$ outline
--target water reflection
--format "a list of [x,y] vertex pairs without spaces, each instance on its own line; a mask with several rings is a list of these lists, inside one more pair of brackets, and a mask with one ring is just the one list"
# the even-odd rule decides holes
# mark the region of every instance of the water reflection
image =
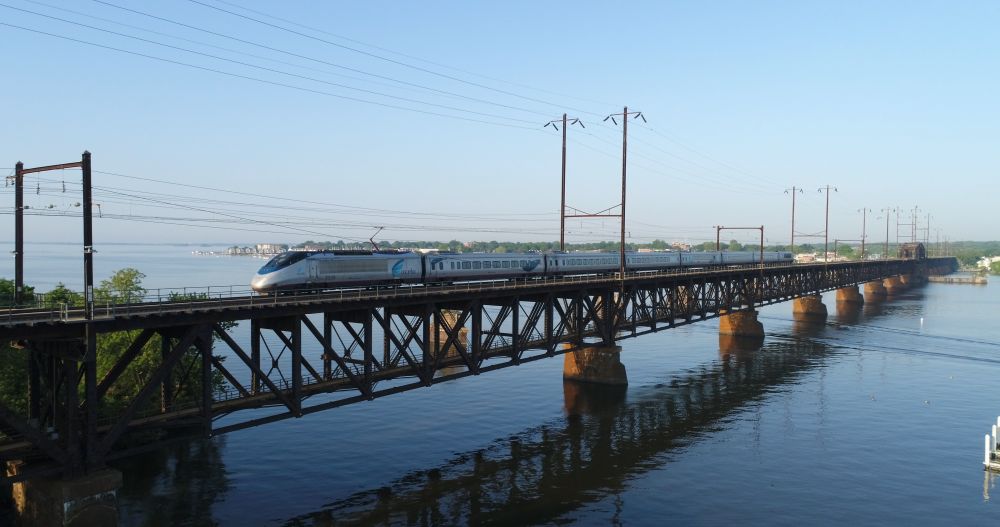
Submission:
[[213,504],[223,499],[230,485],[220,451],[224,449],[225,435],[216,438],[183,442],[114,463],[115,467],[127,475],[127,483],[119,491],[121,525],[139,525],[151,527],[183,525],[215,525],[211,511]]
[[796,337],[805,339],[809,339],[818,337],[824,333],[827,327],[825,319],[812,316],[800,316],[796,315],[793,319],[792,330],[792,334]]
[[729,356],[758,351],[762,348],[765,340],[764,336],[756,337],[727,335],[719,334],[719,343],[720,357],[725,361]]
[[865,306],[862,304],[847,302],[836,302],[836,320],[839,324],[846,325],[855,325],[859,322]]
[[386,487],[364,491],[325,505],[322,510],[288,520],[287,526],[380,525],[453,525],[491,523],[514,524],[558,522],[585,504],[608,498],[613,502],[635,476],[663,465],[663,456],[724,425],[720,422],[780,385],[792,382],[819,364],[832,352],[820,342],[772,338],[761,350],[754,352],[735,346],[723,352],[723,360],[708,364],[672,381],[633,392],[627,399],[623,391],[571,383],[564,384],[567,418],[522,432],[512,437],[497,439],[484,450],[460,454],[444,465],[406,475]]

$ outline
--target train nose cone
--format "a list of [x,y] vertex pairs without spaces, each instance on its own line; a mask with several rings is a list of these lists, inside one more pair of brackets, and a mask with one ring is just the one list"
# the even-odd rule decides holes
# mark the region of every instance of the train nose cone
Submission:
[[256,291],[262,291],[268,289],[270,284],[267,276],[259,275],[255,275],[250,284],[252,289]]

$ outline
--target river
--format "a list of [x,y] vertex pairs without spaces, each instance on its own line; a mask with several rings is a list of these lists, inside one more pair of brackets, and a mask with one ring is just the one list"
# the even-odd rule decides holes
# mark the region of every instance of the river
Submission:
[[[621,342],[630,385],[625,391],[586,389],[562,382],[562,358],[540,361],[213,438],[188,442],[115,464],[125,475],[119,497],[122,525],[273,525],[277,526],[498,524],[503,525],[620,525],[703,524],[798,525],[968,524],[990,522],[1000,490],[982,468],[983,437],[1000,412],[1000,327],[995,318],[1000,306],[1000,286],[929,284],[880,303],[869,303],[857,310],[838,310],[832,294],[823,295],[831,314],[824,324],[794,322],[790,302],[762,308],[760,315],[767,335],[762,350],[738,351],[719,341],[717,321],[711,320]],[[149,288],[246,284],[261,259],[191,255],[194,246],[126,245],[100,247],[95,260],[97,281],[125,265],[140,269]],[[77,246],[28,244],[25,282],[43,292],[60,281],[78,290],[83,279]],[[0,276],[13,277],[12,258],[0,265]]]

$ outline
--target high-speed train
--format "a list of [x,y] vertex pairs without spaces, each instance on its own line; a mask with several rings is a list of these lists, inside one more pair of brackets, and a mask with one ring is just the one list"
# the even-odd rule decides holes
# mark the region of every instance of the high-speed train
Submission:
[[[620,269],[619,253],[432,253],[424,254],[390,251],[288,251],[273,258],[260,268],[252,280],[251,287],[258,292],[281,290],[346,287],[361,287],[388,284],[417,283],[431,283],[547,276],[609,273]],[[643,272],[678,267],[701,267],[758,263],[761,258],[760,252],[627,252],[625,265],[629,271]],[[763,259],[766,263],[793,262],[793,255],[789,252],[764,252]]]

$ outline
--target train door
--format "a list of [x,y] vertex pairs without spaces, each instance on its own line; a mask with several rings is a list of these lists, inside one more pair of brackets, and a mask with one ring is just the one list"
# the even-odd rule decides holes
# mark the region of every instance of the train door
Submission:
[[312,260],[308,262],[308,281],[311,283],[316,282],[318,278],[318,261]]

